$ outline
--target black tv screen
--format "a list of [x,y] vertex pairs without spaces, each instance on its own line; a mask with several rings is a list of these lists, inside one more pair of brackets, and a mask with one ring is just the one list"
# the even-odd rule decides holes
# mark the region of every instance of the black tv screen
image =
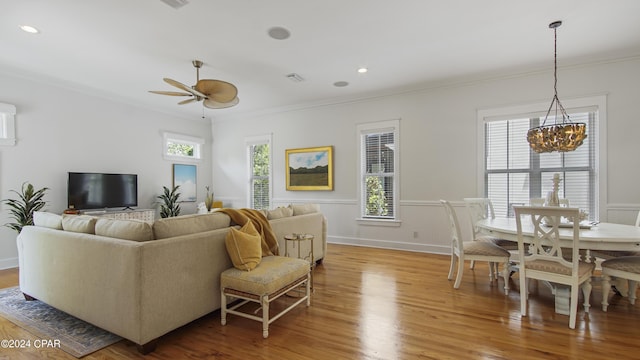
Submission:
[[68,206],[77,209],[124,208],[137,206],[137,174],[131,174],[88,173],[73,172],[68,172]]

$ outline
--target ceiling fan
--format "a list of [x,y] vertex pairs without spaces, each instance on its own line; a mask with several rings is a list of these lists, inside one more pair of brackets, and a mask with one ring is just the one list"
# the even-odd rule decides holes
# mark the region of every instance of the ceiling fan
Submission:
[[196,70],[197,80],[196,84],[190,87],[175,80],[168,78],[162,78],[165,82],[186,92],[168,91],[148,91],[157,94],[173,96],[189,96],[190,98],[177,103],[182,105],[194,102],[203,101],[203,105],[208,108],[215,109],[219,109],[231,107],[236,105],[240,102],[237,96],[237,89],[235,85],[221,80],[205,79],[199,80],[199,70],[202,66],[203,62],[199,60],[193,60],[192,63]]

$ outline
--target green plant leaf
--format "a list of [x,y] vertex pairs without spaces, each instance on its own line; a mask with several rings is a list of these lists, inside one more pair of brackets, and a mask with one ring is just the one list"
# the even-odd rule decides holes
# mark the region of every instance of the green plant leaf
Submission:
[[21,193],[15,190],[10,191],[18,195],[18,199],[3,199],[2,202],[8,206],[10,215],[15,221],[15,222],[4,224],[4,226],[8,227],[20,233],[23,227],[29,225],[33,225],[33,212],[42,210],[46,205],[44,197],[49,188],[45,187],[36,191],[32,184],[25,182],[22,185]]

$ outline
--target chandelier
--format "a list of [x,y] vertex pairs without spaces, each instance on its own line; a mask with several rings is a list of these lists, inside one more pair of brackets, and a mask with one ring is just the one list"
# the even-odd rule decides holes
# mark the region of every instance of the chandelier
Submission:
[[[557,95],[557,41],[556,30],[562,23],[562,21],[556,21],[549,24],[549,28],[554,29],[554,96],[543,122],[541,126],[529,129],[527,133],[527,140],[532,150],[537,153],[554,152],[552,151],[565,152],[572,151],[581,145],[587,136],[585,123],[575,123],[571,122]],[[551,125],[545,125],[549,115],[554,107],[555,103],[555,123]],[[559,111],[562,117],[562,122],[558,124],[558,119]]]

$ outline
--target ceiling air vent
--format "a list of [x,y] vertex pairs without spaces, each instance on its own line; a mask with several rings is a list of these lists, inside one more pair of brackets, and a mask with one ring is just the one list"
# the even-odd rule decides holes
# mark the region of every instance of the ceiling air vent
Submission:
[[161,0],[161,1],[175,9],[178,9],[185,5],[186,5],[190,2],[187,0]]
[[286,77],[293,82],[302,82],[305,80],[299,74],[295,73],[289,73],[291,74],[287,74]]

